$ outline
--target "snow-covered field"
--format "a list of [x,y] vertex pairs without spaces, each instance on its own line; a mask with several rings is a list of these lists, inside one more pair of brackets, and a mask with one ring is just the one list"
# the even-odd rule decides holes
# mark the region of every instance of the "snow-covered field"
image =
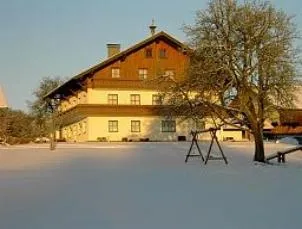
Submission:
[[[192,229],[199,228],[212,229],[269,229],[302,228],[302,151],[287,157],[287,163],[280,165],[261,165],[252,162],[253,143],[224,143],[223,148],[230,164],[226,165],[221,161],[209,161],[208,165],[201,165],[199,158],[191,159],[188,164],[183,163],[190,143],[102,143],[100,144],[61,144],[56,151],[48,151],[47,146],[38,145],[15,147],[0,147],[0,229],[162,229]],[[266,148],[268,154],[291,146],[280,144],[267,143]]]

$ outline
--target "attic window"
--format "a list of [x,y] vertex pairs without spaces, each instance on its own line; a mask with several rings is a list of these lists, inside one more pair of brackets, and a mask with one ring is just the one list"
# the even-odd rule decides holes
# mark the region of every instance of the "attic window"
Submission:
[[111,71],[112,78],[120,78],[120,68],[112,68]]
[[173,69],[166,69],[164,73],[164,76],[170,79],[174,79],[175,74],[175,70]]
[[148,58],[152,58],[152,48],[146,48],[145,51],[145,57]]
[[160,49],[159,52],[159,58],[163,59],[166,58],[167,58],[167,50],[165,49]]
[[142,68],[140,69],[138,69],[139,78],[140,80],[144,80],[147,79],[148,75],[148,69]]

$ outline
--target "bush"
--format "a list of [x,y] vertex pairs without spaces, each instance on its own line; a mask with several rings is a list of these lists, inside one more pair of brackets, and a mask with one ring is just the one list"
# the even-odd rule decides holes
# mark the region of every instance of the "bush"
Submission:
[[6,143],[7,143],[11,145],[23,144],[27,144],[31,142],[32,140],[31,138],[21,137],[14,137],[11,136],[7,137],[7,139]]
[[98,136],[97,141],[102,142],[107,142],[107,138],[105,137],[99,137]]

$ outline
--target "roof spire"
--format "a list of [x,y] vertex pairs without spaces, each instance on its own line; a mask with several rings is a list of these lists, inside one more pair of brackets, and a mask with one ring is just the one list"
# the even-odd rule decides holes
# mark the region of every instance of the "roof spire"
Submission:
[[152,24],[149,26],[151,33],[152,36],[155,34],[157,26],[155,25],[155,21],[156,20],[152,19]]

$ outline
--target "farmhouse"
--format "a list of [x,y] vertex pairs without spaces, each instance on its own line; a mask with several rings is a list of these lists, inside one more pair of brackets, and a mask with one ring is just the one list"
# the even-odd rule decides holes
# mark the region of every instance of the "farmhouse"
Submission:
[[71,141],[81,142],[88,141],[111,141],[152,140],[156,141],[163,140],[173,140],[188,138],[193,125],[189,121],[183,122],[179,122],[179,120],[162,117],[159,113],[158,109],[161,105],[159,84],[155,80],[159,74],[179,81],[184,76],[184,72],[189,60],[185,45],[170,35],[165,32],[155,32],[156,26],[150,26],[151,34],[149,37],[127,49],[121,51],[121,44],[107,44],[108,58],[95,66],[75,76],[48,94],[46,98],[60,97],[60,104],[58,108],[61,122],[60,126],[59,137]]
[[[163,117],[159,111],[163,105],[160,96],[161,89],[157,79],[159,75],[179,81],[185,76],[185,72],[189,62],[188,50],[184,44],[164,31],[156,32],[156,26],[150,25],[151,36],[122,51],[120,44],[107,44],[107,59],[75,76],[48,94],[45,98],[49,99],[59,97],[60,101],[58,108],[58,113],[60,118],[58,138],[74,142],[101,141],[129,141],[140,140],[163,141],[174,141],[190,138],[190,131],[196,127],[196,123]],[[274,128],[270,124],[265,124],[265,133],[270,136],[275,135],[302,134],[302,110],[300,96],[302,92],[302,85],[297,85],[296,109],[280,110],[280,124]],[[236,140],[251,139],[250,133],[228,126],[223,126],[217,133],[219,140],[226,140],[231,139]],[[6,106],[5,98],[2,91],[0,95],[0,106]],[[206,123],[204,127],[210,127],[211,123]],[[210,136],[199,136],[204,139]]]

